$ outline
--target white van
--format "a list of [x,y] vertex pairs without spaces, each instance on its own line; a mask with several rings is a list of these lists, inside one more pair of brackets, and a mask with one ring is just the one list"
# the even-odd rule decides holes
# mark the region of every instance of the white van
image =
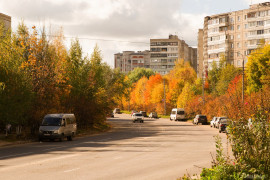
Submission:
[[170,117],[170,120],[176,120],[174,121],[181,120],[185,120],[185,112],[183,108],[176,108],[172,109]]
[[41,125],[39,129],[39,141],[41,141],[45,139],[51,139],[49,140],[59,139],[59,141],[61,141],[66,137],[70,142],[75,135],[77,130],[77,126],[75,116],[74,114],[47,114],[44,118]]

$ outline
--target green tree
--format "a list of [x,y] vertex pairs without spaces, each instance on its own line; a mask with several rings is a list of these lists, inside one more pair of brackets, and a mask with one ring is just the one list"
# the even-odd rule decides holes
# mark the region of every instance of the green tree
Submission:
[[149,77],[155,74],[152,69],[144,68],[136,68],[128,74],[128,77],[132,83],[135,83],[136,82],[143,77],[145,77],[149,79]]

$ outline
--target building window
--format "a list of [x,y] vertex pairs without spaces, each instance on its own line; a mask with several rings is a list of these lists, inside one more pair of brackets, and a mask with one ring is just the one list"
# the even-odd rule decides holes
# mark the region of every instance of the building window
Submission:
[[241,17],[239,16],[237,18],[239,22],[241,19]]
[[230,22],[233,23],[234,21],[234,19],[232,18],[230,18]]
[[245,21],[247,19],[247,15],[245,15],[244,17]]
[[248,28],[248,24],[245,24],[245,29],[247,29]]
[[234,38],[234,36],[232,35],[230,37],[232,41]]
[[241,46],[241,44],[239,43],[237,43],[237,47],[240,48]]
[[237,66],[241,66],[241,63],[239,59],[237,62]]
[[257,35],[259,35],[264,34],[264,30],[257,30]]
[[240,25],[237,25],[237,30],[240,30]]
[[231,29],[232,30],[234,30],[234,26],[232,24]]
[[264,25],[264,21],[257,21],[257,26],[263,26]]
[[232,42],[231,47],[232,48],[234,48],[234,44]]
[[239,40],[241,36],[240,35],[239,33],[237,36],[237,37]]

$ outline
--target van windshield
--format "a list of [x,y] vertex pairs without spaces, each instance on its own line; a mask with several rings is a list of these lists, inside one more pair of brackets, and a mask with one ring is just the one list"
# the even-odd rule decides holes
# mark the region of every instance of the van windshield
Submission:
[[178,111],[177,114],[180,115],[184,115],[185,114],[184,111]]
[[62,118],[47,117],[46,119],[45,117],[42,123],[42,126],[61,126],[61,122]]

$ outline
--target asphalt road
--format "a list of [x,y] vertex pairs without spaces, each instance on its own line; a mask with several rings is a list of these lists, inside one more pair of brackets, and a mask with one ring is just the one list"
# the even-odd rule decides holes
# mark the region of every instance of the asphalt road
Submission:
[[[202,167],[210,167],[212,158],[210,153],[215,154],[215,144],[213,136],[219,134],[217,130],[204,125],[197,126],[187,122],[177,122],[166,119],[145,119],[145,123],[132,123],[130,115],[120,114],[108,121],[115,127],[110,132],[98,135],[80,138],[75,138],[74,141],[32,143],[30,144],[0,148],[0,180],[20,180],[52,179],[65,180],[73,179],[98,180],[144,179],[151,180],[170,180],[174,180],[188,173],[192,175],[200,172]],[[226,142],[226,136],[224,133],[220,135]]]

